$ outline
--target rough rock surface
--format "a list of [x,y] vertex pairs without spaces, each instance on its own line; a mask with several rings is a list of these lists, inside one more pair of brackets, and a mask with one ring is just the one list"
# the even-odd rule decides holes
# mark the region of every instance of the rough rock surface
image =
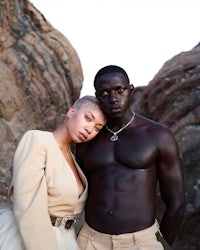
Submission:
[[165,63],[147,87],[143,87],[137,88],[134,96],[132,106],[137,112],[163,124],[168,126],[174,134],[178,144],[184,173],[185,185],[186,206],[184,219],[174,250],[200,250],[200,162],[200,45],[198,45],[190,51],[180,53]]
[[1,203],[4,201],[10,179],[13,154],[16,145],[19,139],[26,130],[31,129],[44,129],[53,130],[60,123],[64,120],[66,112],[69,106],[79,97],[83,79],[82,69],[79,58],[75,50],[67,39],[58,31],[51,26],[51,25],[37,9],[26,0],[1,0],[0,3],[0,199]]

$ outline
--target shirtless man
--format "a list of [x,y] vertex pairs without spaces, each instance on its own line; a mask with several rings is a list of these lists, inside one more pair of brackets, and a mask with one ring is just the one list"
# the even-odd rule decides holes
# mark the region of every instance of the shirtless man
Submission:
[[[156,122],[141,116],[132,111],[130,105],[131,99],[134,89],[133,85],[129,83],[129,78],[126,72],[120,67],[110,65],[99,70],[94,79],[94,86],[96,91],[96,95],[100,105],[107,117],[107,125],[101,131],[96,138],[89,142],[78,145],[77,150],[77,161],[88,176],[89,184],[89,190],[88,199],[85,210],[85,215],[86,221],[79,235],[78,240],[80,249],[95,250],[125,249],[127,250],[134,249],[147,250],[170,249],[159,242],[166,240],[171,246],[176,236],[181,222],[184,209],[184,193],[183,176],[177,146],[174,137],[168,128]],[[156,217],[157,187],[159,183],[160,193],[166,208],[160,224],[160,231]]]

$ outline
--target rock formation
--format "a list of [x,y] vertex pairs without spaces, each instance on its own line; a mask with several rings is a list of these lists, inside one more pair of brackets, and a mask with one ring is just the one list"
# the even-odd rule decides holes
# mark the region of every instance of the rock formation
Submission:
[[[59,31],[55,30],[40,12],[26,0],[0,0],[0,7],[0,123],[0,205],[6,200],[7,187],[10,181],[13,155],[16,145],[24,132],[28,129],[45,129],[52,130],[63,121],[67,109],[79,96],[83,79],[82,69],[78,55],[70,43]],[[186,208],[183,223],[173,250],[200,250],[199,236],[200,232],[200,135],[200,48],[198,44],[192,51],[183,52],[167,61],[155,76],[148,86],[136,88],[132,104],[134,110],[140,114],[162,123],[170,128],[175,135],[179,148],[185,179]]]
[[7,187],[10,180],[13,154],[18,140],[27,129],[44,129],[53,130],[57,125],[63,121],[68,107],[79,97],[83,79],[82,69],[79,58],[75,50],[67,39],[58,30],[54,29],[41,13],[30,3],[26,0],[1,0],[0,3],[0,179],[0,197],[1,203],[5,198]]

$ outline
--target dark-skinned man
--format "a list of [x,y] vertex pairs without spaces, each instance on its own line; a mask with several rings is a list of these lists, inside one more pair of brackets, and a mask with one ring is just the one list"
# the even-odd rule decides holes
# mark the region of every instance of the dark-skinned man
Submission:
[[[99,70],[95,76],[94,83],[97,98],[101,108],[107,117],[107,123],[105,127],[96,138],[89,142],[77,146],[76,156],[78,162],[87,175],[89,183],[89,189],[88,198],[85,210],[85,223],[78,237],[78,243],[81,250],[134,250],[155,250],[170,249],[179,229],[184,209],[184,192],[183,175],[176,142],[172,132],[166,127],[156,122],[139,115],[132,111],[130,103],[134,89],[125,70],[119,66],[109,65]],[[156,210],[158,185],[159,185],[161,197],[166,207],[161,221],[159,226],[156,216]]]

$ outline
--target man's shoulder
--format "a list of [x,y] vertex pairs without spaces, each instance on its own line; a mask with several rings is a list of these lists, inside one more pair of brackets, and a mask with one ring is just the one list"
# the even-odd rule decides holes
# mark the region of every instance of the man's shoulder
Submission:
[[151,119],[147,117],[141,115],[137,115],[139,122],[139,123],[143,124],[143,125],[153,129],[153,128],[158,129],[165,130],[169,130],[169,128],[165,125],[157,121]]
[[143,116],[138,116],[140,120],[141,121],[137,124],[141,124],[141,128],[145,129],[145,131],[149,133],[155,140],[155,138],[159,138],[168,137],[173,138],[174,136],[172,132],[169,127],[166,126],[166,125],[151,119]]

